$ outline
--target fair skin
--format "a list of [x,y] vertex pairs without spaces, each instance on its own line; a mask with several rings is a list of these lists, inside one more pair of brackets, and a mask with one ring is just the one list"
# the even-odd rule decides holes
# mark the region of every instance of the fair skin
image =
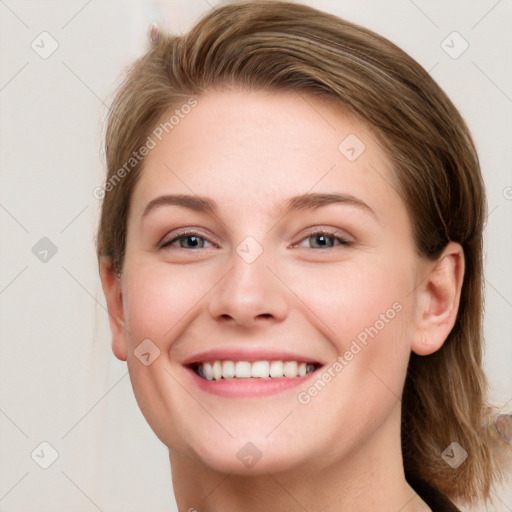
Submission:
[[[126,251],[121,279],[115,277],[106,258],[100,259],[100,273],[109,311],[114,355],[127,363],[136,399],[151,428],[169,449],[175,496],[180,512],[283,510],[412,512],[430,510],[405,481],[400,443],[400,400],[411,350],[423,356],[440,349],[456,319],[464,268],[461,246],[450,241],[437,261],[420,258],[415,251],[409,215],[393,184],[394,178],[386,157],[368,130],[332,103],[302,94],[213,90],[198,98],[198,105],[146,156],[142,175],[133,192],[128,219]],[[280,381],[296,379],[292,386],[272,390],[267,384],[280,379],[239,379],[224,393],[215,391],[228,381],[207,381],[186,365],[199,354],[218,348],[245,361],[251,351],[257,360],[283,358],[283,350],[299,361],[317,362],[317,369],[303,377],[283,377]],[[208,197],[218,205],[215,214],[175,205],[158,206],[142,216],[147,203],[168,193]],[[307,193],[348,194],[368,206],[345,201],[284,213],[288,198]],[[352,162],[337,147],[350,134],[355,134],[367,148]],[[143,365],[133,352],[145,338],[161,353],[151,364]],[[354,340],[373,325],[372,337],[348,354]],[[331,379],[320,391],[308,391],[331,368]],[[159,246],[179,235],[182,227],[196,232],[163,248]],[[333,363],[341,357],[344,362],[333,371]],[[260,255],[250,263],[244,254]],[[311,235],[321,228],[330,235]],[[341,244],[337,235],[351,244]]]

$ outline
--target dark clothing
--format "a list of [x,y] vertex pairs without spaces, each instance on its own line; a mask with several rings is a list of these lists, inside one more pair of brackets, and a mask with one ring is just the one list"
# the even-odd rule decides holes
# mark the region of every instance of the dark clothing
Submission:
[[434,512],[461,512],[449,499],[426,482],[419,480],[408,479],[408,482],[415,491],[432,510]]

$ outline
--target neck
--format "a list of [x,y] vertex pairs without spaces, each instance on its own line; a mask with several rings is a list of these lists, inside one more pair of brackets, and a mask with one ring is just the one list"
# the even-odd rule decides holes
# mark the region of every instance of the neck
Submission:
[[404,475],[400,441],[400,413],[398,404],[398,411],[390,416],[389,420],[369,439],[341,457],[332,457],[327,449],[325,457],[317,457],[313,460],[305,460],[301,467],[281,472],[264,471],[254,476],[238,475],[234,473],[225,474],[207,466],[197,457],[173,450],[169,451],[172,470],[174,495],[180,512],[254,512],[264,510],[286,510],[292,512],[303,512],[307,510],[321,510],[325,512],[366,512],[373,509],[382,512],[428,512],[429,508],[406,482]]

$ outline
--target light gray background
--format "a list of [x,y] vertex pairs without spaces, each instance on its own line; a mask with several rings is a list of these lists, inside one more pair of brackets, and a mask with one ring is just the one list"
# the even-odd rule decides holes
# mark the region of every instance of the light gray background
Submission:
[[[176,510],[171,485],[167,451],[146,423],[134,399],[125,364],[111,354],[108,321],[100,285],[93,243],[99,206],[91,191],[102,182],[104,171],[100,151],[103,120],[122,69],[145,50],[147,30],[152,21],[174,31],[185,31],[200,15],[219,3],[212,0],[132,1],[42,1],[0,0],[0,156],[1,160],[0,197],[1,258],[0,265],[0,511],[70,512],[77,511],[127,512],[145,510],[155,512]],[[375,30],[399,45],[420,62],[449,94],[468,122],[478,146],[488,193],[489,215],[486,236],[486,335],[488,342],[485,363],[492,387],[492,400],[504,410],[512,410],[512,271],[510,267],[512,251],[512,73],[510,69],[512,1],[317,0],[304,2]],[[59,251],[42,263],[31,250],[42,237],[48,237]],[[487,510],[512,511],[512,489],[496,490],[496,504]],[[456,60],[443,50],[442,41],[460,51],[462,39],[445,39],[456,30],[470,45]],[[50,449],[38,446],[46,440],[59,454],[49,469],[43,469],[32,459],[49,462]],[[46,60],[30,47],[34,40],[39,52],[48,51],[52,40],[39,34],[46,30],[59,46]]]

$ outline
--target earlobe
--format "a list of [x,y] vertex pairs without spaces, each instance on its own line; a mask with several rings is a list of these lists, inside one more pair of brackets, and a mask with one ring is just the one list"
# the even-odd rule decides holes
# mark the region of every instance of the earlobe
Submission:
[[439,350],[447,338],[455,323],[458,311],[464,274],[464,253],[461,245],[454,242],[449,242],[438,259],[434,263],[427,267],[427,273],[417,290],[417,322],[411,348],[413,352],[419,355],[427,355]]
[[112,338],[112,350],[114,354],[120,361],[127,361],[127,345],[125,319],[122,290],[121,286],[120,277],[115,274],[112,264],[111,259],[107,257],[100,257],[99,262],[99,270],[102,287],[106,299]]

